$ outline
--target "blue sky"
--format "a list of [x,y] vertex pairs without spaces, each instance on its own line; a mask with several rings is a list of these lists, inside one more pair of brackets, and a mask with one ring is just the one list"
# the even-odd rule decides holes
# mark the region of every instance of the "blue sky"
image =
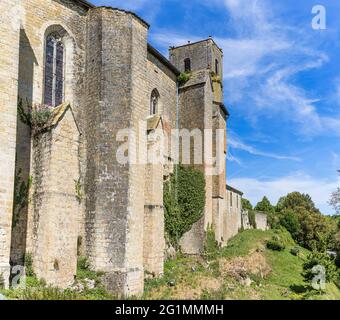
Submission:
[[[228,183],[244,192],[246,197],[254,204],[266,194],[274,204],[281,196],[293,191],[309,193],[319,208],[326,214],[332,214],[333,210],[327,204],[331,192],[340,184],[340,180],[336,170],[340,168],[340,22],[338,14],[340,10],[340,2],[332,0],[287,0],[283,1],[271,0],[138,0],[92,0],[95,5],[107,5],[133,10],[151,24],[149,41],[167,56],[167,48],[171,45],[177,45],[213,36],[224,52],[224,75],[225,103],[231,114],[228,124],[228,152],[227,175]],[[326,8],[326,30],[315,30],[310,26],[313,18],[312,6],[320,4]]]

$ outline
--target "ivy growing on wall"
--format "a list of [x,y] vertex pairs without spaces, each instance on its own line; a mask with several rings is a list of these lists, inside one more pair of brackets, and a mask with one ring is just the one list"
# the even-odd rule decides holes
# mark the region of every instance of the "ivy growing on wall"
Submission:
[[76,198],[78,200],[79,204],[82,202],[83,198],[82,187],[80,177],[78,180],[74,180],[75,184],[75,188]]
[[164,186],[164,195],[165,221],[165,228],[169,242],[177,249],[180,238],[191,229],[192,225],[200,219],[203,215],[205,204],[205,179],[202,172],[192,167],[185,167],[182,165],[177,165],[177,174],[172,175],[169,181],[166,182]]
[[19,219],[20,214],[23,209],[29,204],[29,191],[32,184],[32,177],[30,176],[27,181],[24,181],[21,177],[22,170],[20,168],[15,175],[14,184],[14,193],[13,214],[13,219],[12,224],[13,228],[15,227]]

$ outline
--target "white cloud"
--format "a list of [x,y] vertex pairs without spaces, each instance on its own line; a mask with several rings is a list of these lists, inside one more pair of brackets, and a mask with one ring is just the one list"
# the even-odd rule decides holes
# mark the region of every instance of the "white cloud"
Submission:
[[276,159],[277,160],[287,160],[296,161],[300,161],[302,160],[298,157],[281,155],[275,154],[276,153],[264,152],[259,150],[250,145],[246,144],[233,134],[231,133],[229,136],[228,141],[228,145],[230,148],[235,149],[241,150],[249,153],[253,155],[259,156]]
[[228,184],[244,192],[244,197],[250,200],[254,205],[264,197],[262,196],[267,196],[272,204],[276,204],[280,197],[285,195],[291,192],[296,191],[309,194],[312,198],[318,208],[325,214],[333,214],[334,212],[328,203],[331,193],[340,185],[340,178],[336,181],[323,180],[319,180],[300,173],[295,173],[288,176],[269,180],[261,180],[254,178],[237,178],[228,180]]

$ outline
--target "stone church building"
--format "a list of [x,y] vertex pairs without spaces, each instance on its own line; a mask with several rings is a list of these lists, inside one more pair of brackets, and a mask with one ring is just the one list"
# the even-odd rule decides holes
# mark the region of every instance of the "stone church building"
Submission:
[[[173,172],[175,161],[171,152],[165,148],[160,163],[143,162],[160,142],[155,131],[161,131],[170,136],[174,128],[212,132],[204,136],[201,164],[194,163],[206,176],[206,203],[204,215],[181,240],[182,250],[187,253],[199,253],[203,248],[205,232],[209,225],[214,225],[217,240],[224,245],[235,229],[228,226],[228,200],[226,186],[226,121],[229,115],[223,103],[223,53],[212,38],[171,48],[167,59],[148,43],[149,25],[134,13],[107,7],[97,7],[83,0],[0,0],[0,261],[0,273],[8,285],[12,265],[23,265],[26,254],[31,254],[35,273],[52,285],[63,287],[73,285],[78,255],[85,255],[94,269],[105,273],[104,281],[109,291],[125,296],[142,294],[145,271],[157,276],[162,275],[165,252],[163,194],[163,183]],[[51,117],[38,129],[34,129],[23,121],[29,106],[46,105],[53,107]],[[133,132],[136,148],[127,155],[136,160],[123,163],[117,158],[123,143],[132,143],[123,133],[126,128]],[[177,80],[182,71],[190,73],[190,78],[184,83]],[[24,192],[19,192],[29,188],[29,199],[24,199]]]

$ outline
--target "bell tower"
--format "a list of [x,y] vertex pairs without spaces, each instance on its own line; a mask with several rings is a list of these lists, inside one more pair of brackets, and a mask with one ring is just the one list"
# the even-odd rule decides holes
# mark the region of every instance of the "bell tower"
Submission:
[[186,129],[192,132],[198,128],[204,137],[203,150],[203,160],[201,165],[194,164],[197,169],[204,171],[206,183],[206,203],[204,217],[194,225],[190,231],[184,236],[181,242],[182,250],[187,253],[192,254],[198,253],[204,248],[205,232],[210,225],[214,227],[217,241],[221,244],[225,243],[224,238],[224,229],[226,209],[225,203],[226,189],[226,120],[229,114],[223,103],[223,52],[211,37],[204,40],[169,49],[170,60],[179,71],[188,73],[188,81],[179,87],[179,129]]

